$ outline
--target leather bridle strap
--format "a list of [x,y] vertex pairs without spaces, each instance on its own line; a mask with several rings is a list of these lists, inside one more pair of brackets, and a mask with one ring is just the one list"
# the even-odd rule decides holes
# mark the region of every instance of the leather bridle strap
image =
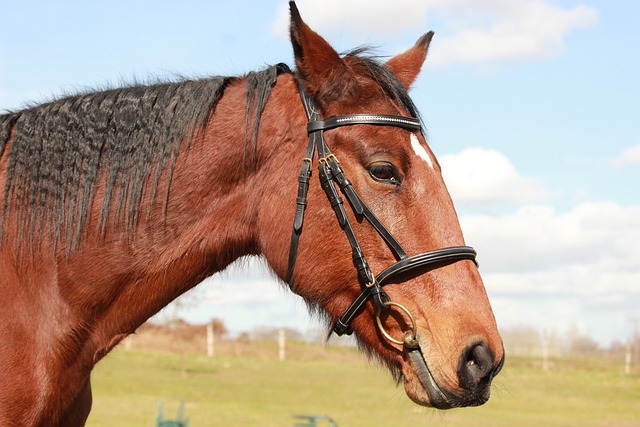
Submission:
[[[302,165],[298,180],[298,189],[296,201],[296,208],[290,244],[287,278],[291,282],[293,271],[297,257],[297,250],[299,242],[299,238],[302,231],[305,210],[307,203],[307,195],[311,174],[311,169],[318,139],[323,137],[315,133],[309,135],[309,140],[305,156],[302,161]],[[309,120],[320,117],[319,113],[315,104],[310,97],[301,96],[302,101]],[[304,93],[302,86],[299,93]]]
[[[475,262],[476,252],[473,248],[466,246],[459,246],[440,249],[408,257],[391,265],[380,273],[376,278],[377,282],[380,286],[384,286],[390,279],[401,274],[410,272],[420,268],[427,268],[431,269],[437,266],[443,266],[458,261],[466,259],[471,260]],[[356,299],[342,315],[334,325],[333,330],[337,335],[351,334],[350,324],[363,307],[366,302],[371,296],[371,288],[366,287]]]
[[[385,309],[392,303],[382,288],[389,280],[404,273],[409,273],[419,269],[428,270],[462,260],[475,260],[476,253],[473,248],[466,246],[450,247],[408,256],[402,246],[361,199],[344,174],[336,157],[331,152],[324,139],[323,132],[343,126],[348,126],[361,124],[399,127],[411,131],[421,131],[420,119],[404,116],[380,114],[357,114],[337,116],[322,120],[316,104],[300,84],[300,95],[309,121],[308,126],[309,141],[299,177],[298,193],[296,201],[296,209],[290,245],[288,268],[288,281],[291,282],[296,260],[299,240],[302,230],[304,214],[307,202],[307,195],[314,153],[318,151],[320,181],[335,213],[339,223],[351,246],[353,261],[365,288],[335,324],[333,329],[338,335],[351,334],[351,322],[364,306],[370,297],[379,311]],[[375,277],[369,267],[364,254],[346,213],[343,201],[335,187],[336,183],[348,200],[356,215],[366,218],[387,244],[396,258],[396,262],[382,271]]]
[[[319,170],[322,187],[330,201],[341,227],[349,239],[354,262],[365,283],[374,283],[374,277],[369,268],[356,236],[347,218],[342,199],[335,189],[333,182],[336,181],[357,215],[363,215],[379,233],[392,250],[397,260],[408,257],[400,244],[359,197],[344,174],[337,159],[331,152],[323,137],[323,131],[345,126],[360,124],[393,126],[415,131],[421,131],[420,120],[412,117],[383,114],[357,114],[337,116],[322,120],[317,106],[314,101],[306,92],[304,87],[301,83],[299,92],[308,120],[309,141],[298,180],[298,195],[296,199],[296,209],[290,245],[287,276],[290,282],[297,257],[297,251],[307,202],[306,198],[311,172],[311,166],[315,150],[317,149],[320,163]],[[381,297],[376,299],[379,306],[384,303],[381,291]]]

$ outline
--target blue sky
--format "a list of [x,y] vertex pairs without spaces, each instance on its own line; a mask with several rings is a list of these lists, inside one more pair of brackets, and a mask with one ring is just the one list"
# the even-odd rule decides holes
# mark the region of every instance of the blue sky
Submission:
[[[561,332],[575,328],[603,342],[628,339],[633,328],[630,320],[640,318],[640,195],[640,54],[637,31],[640,3],[634,1],[434,0],[298,0],[303,18],[341,52],[363,44],[376,46],[379,54],[392,55],[409,47],[428,29],[436,32],[427,63],[411,94],[427,123],[430,144],[445,169],[445,177],[457,206],[468,243],[478,249],[482,270],[499,324],[506,328],[528,324]],[[287,31],[286,1],[208,1],[12,2],[1,0],[4,33],[0,39],[0,110],[21,108],[26,103],[48,100],[58,95],[130,82],[176,76],[237,75],[281,61],[294,66]],[[193,320],[203,321],[222,316],[232,330],[246,330],[261,325],[312,327],[303,303],[274,284],[264,269],[247,268],[210,278],[198,293],[199,306],[183,313]]]

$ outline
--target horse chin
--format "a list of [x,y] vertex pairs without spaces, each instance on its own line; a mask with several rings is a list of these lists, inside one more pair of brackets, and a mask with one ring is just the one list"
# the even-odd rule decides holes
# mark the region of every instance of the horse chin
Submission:
[[454,398],[440,387],[434,378],[420,349],[416,349],[407,351],[411,364],[406,366],[411,372],[404,372],[405,379],[404,384],[405,390],[409,398],[416,403],[420,405],[442,409],[448,409],[460,406],[456,403]]

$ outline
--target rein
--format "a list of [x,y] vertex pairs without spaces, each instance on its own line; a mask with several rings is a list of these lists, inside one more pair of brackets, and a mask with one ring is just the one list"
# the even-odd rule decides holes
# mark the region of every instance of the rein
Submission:
[[[402,246],[362,200],[346,177],[336,156],[332,154],[323,136],[324,132],[338,127],[362,124],[399,127],[410,131],[421,132],[421,124],[419,119],[407,116],[379,114],[357,114],[332,117],[322,120],[319,110],[315,102],[300,83],[300,94],[308,119],[308,130],[309,140],[298,181],[298,189],[295,214],[290,246],[288,265],[288,278],[291,282],[296,260],[299,239],[302,232],[304,215],[307,203],[307,195],[314,156],[317,151],[319,174],[321,185],[330,202],[339,223],[351,246],[353,262],[358,272],[363,288],[361,293],[335,323],[332,329],[337,335],[352,334],[351,322],[360,312],[368,300],[372,299],[376,308],[376,323],[383,336],[392,342],[413,349],[418,348],[417,331],[416,323],[412,315],[402,304],[392,301],[382,287],[393,278],[405,273],[423,269],[420,275],[432,269],[462,260],[471,260],[475,262],[476,253],[473,248],[466,246],[457,246],[444,248],[409,256]],[[358,217],[364,217],[374,228],[387,244],[397,260],[375,276],[368,265],[364,253],[346,213],[343,200],[336,188],[336,183]],[[394,339],[385,330],[380,319],[380,313],[393,307],[402,311],[411,319],[412,327],[405,334],[403,341]]]

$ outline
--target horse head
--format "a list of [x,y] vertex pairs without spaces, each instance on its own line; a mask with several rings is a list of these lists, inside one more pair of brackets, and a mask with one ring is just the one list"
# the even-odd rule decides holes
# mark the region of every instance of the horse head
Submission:
[[[271,263],[282,278],[289,281],[291,288],[326,315],[340,333],[353,331],[362,347],[387,365],[398,379],[403,378],[407,395],[418,404],[442,408],[483,404],[488,398],[491,381],[500,369],[504,358],[502,343],[483,283],[474,260],[475,252],[466,246],[454,207],[442,177],[441,168],[427,143],[415,107],[406,93],[416,79],[425,60],[433,32],[423,35],[412,48],[381,64],[359,52],[341,56],[302,20],[295,4],[291,3],[291,37],[297,69],[296,76],[301,88],[309,122],[309,141],[295,141],[301,159],[308,145],[300,180],[294,229],[289,255],[289,271],[285,274],[282,250]],[[309,164],[318,163],[319,171],[311,173]],[[360,298],[360,306],[351,305]]]

